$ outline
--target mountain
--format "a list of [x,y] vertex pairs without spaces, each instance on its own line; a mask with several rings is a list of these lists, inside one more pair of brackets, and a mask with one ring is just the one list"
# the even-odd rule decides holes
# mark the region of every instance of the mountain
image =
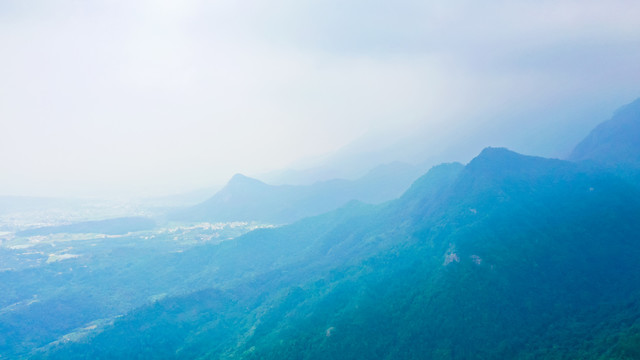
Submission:
[[224,188],[209,199],[197,205],[171,215],[171,219],[187,221],[259,221],[279,224],[292,222],[305,217],[316,215],[336,209],[352,200],[375,204],[393,199],[401,195],[420,174],[419,169],[411,165],[399,162],[395,162],[376,167],[364,176],[354,181],[339,179],[315,183],[311,185],[283,185],[273,186],[240,174],[235,175]]
[[[447,164],[435,167],[413,183],[401,198],[376,206],[354,202],[334,211],[278,228],[255,231],[231,241],[186,252],[172,267],[193,267],[192,277],[199,271],[194,264],[216,270],[210,273],[211,288],[154,302],[124,316],[103,332],[76,343],[62,343],[32,357],[53,359],[112,358],[371,359],[536,359],[540,358],[633,359],[640,355],[640,235],[640,189],[614,173],[587,164],[520,155],[502,148],[486,148],[467,165]],[[234,183],[261,191],[267,185],[239,177]]]
[[611,119],[600,124],[581,142],[575,147],[569,158],[570,160],[577,161],[589,160],[602,165],[629,165],[640,166],[640,98],[616,111]]

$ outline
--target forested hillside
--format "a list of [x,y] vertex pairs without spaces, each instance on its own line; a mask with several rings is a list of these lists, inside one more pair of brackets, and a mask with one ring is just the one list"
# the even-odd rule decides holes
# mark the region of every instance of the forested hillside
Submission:
[[[210,224],[110,237],[97,248],[79,248],[50,255],[45,265],[0,273],[5,294],[0,311],[0,329],[5,336],[0,348],[4,357],[44,359],[178,358],[199,359],[506,359],[636,359],[640,357],[640,185],[636,180],[635,151],[628,147],[624,157],[604,163],[597,160],[608,147],[597,143],[611,138],[592,135],[588,142],[599,154],[570,161],[521,155],[503,148],[486,148],[468,164],[450,163],[433,167],[397,199],[374,206],[353,200],[338,209],[284,226],[253,230],[239,237],[215,239],[223,234],[236,234],[238,224],[218,225]],[[229,186],[243,188],[273,188],[250,178],[236,178]],[[627,113],[617,132],[633,132],[640,118]],[[614,116],[614,122],[629,109],[629,105]]]
[[571,162],[524,156],[502,149],[488,148],[465,167],[455,164],[438,166],[420,179],[399,199],[375,208],[354,204],[338,211],[282,228],[251,233],[217,250],[216,255],[227,259],[221,268],[227,281],[217,289],[160,301],[131,313],[86,343],[66,344],[47,354],[47,358],[126,357],[150,357],[161,352],[166,358],[363,358],[415,359],[520,358],[632,358],[640,350],[637,346],[640,284],[640,249],[637,245],[640,233],[640,194],[637,187],[608,173]]

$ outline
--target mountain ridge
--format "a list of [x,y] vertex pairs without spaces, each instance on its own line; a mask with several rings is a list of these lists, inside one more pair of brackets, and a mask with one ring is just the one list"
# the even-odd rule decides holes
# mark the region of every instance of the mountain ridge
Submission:
[[168,358],[315,359],[337,358],[360,359],[562,359],[566,358],[631,360],[640,354],[640,267],[640,184],[629,180],[621,171],[583,161],[551,159],[519,154],[505,148],[485,148],[467,164],[451,163],[433,167],[398,198],[375,206],[353,201],[335,210],[272,229],[258,230],[217,245],[204,245],[175,257],[170,266],[191,266],[191,278],[205,273],[210,290],[164,299],[131,312],[86,342],[63,344],[37,358],[66,359],[98,357],[155,357],[159,351]]
[[[585,351],[598,356],[603,355],[597,335],[582,346],[559,350],[551,348],[556,335],[565,340],[568,325],[566,317],[580,318],[591,330],[594,311],[604,305],[631,302],[640,291],[640,280],[635,275],[640,269],[640,248],[633,245],[640,228],[633,214],[640,214],[640,190],[625,181],[567,161],[526,156],[504,149],[485,149],[467,165],[447,164],[433,168],[398,199],[382,205],[361,207],[357,202],[335,211],[279,228],[250,233],[233,242],[221,244],[215,255],[229,264],[214,262],[220,276],[237,276],[233,293],[245,288],[243,304],[251,309],[247,316],[230,303],[220,310],[221,320],[208,320],[209,308],[196,305],[191,297],[161,301],[159,307],[170,320],[194,313],[202,314],[183,324],[182,341],[168,347],[165,353],[193,357],[236,357],[250,359],[283,359],[302,355],[311,360],[330,357],[418,359],[522,358],[529,353],[541,358],[567,350],[571,357],[594,358],[574,351]],[[86,357],[95,348],[118,357],[124,355],[116,345],[126,329],[146,328],[159,335],[179,328],[154,319],[161,314],[147,306],[92,340],[90,349],[81,344],[70,348]],[[144,349],[156,343],[143,332],[129,339],[122,349]],[[624,359],[620,345],[614,344],[612,358]],[[628,327],[618,323],[614,331],[627,331]],[[72,358],[62,347],[61,358]],[[609,313],[628,310],[614,306]]]
[[610,165],[623,164],[640,166],[640,98],[615,111],[612,118],[600,124],[590,132],[585,139],[578,144],[568,158],[573,161],[580,161],[589,160],[604,165]]
[[317,182],[311,185],[270,185],[258,180],[239,174],[234,175],[226,185],[212,197],[194,206],[169,215],[170,219],[184,221],[250,221],[267,222],[279,224],[290,223],[305,217],[317,215],[340,207],[353,200],[374,204],[385,202],[401,195],[419,175],[416,168],[400,162],[395,162],[376,167],[357,180],[336,179]]

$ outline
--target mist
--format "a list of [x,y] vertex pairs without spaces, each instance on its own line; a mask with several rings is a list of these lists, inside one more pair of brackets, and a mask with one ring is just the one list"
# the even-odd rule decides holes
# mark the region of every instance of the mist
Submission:
[[[391,3],[377,1],[249,2],[191,1],[59,1],[4,1],[0,7],[0,134],[0,187],[2,195],[57,196],[147,196],[176,193],[225,183],[234,173],[261,174],[285,168],[305,168],[349,158],[367,159],[363,167],[396,160],[412,162],[466,161],[487,145],[504,146],[529,154],[562,157],[596,124],[610,116],[614,109],[640,95],[640,4],[632,1],[495,2],[481,5],[470,1],[403,1]],[[324,162],[307,160],[320,157]]]

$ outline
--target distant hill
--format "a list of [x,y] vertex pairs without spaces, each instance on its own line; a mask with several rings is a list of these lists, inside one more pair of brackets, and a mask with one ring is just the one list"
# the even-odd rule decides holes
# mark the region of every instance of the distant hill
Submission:
[[611,119],[600,124],[581,142],[577,145],[569,157],[570,160],[577,161],[589,160],[599,164],[608,165],[616,165],[616,164],[640,166],[640,98],[623,107],[616,111]]
[[41,227],[20,231],[15,234],[18,236],[27,236],[46,235],[60,233],[95,233],[113,235],[125,234],[130,232],[148,230],[153,229],[156,225],[155,221],[151,219],[143,217],[124,217],[102,220],[80,222],[66,225]]
[[[171,266],[190,266],[192,276],[211,267],[208,280],[220,287],[167,298],[129,313],[97,336],[76,344],[62,344],[41,356],[48,359],[119,358],[362,359],[636,359],[640,351],[640,243],[640,189],[611,173],[580,163],[521,155],[502,148],[487,148],[467,165],[451,164],[439,165],[414,182],[410,189],[397,200],[375,206],[354,202],[332,212],[283,227],[252,232],[235,240],[183,253]],[[246,178],[236,178],[228,191],[237,186],[259,192],[269,186]]]
[[235,175],[224,188],[209,199],[197,205],[170,215],[173,220],[194,221],[262,221],[280,224],[293,222],[302,218],[319,214],[333,210],[353,200],[374,204],[381,203],[399,197],[421,173],[419,169],[411,165],[399,162],[395,162],[375,168],[359,179],[351,181],[339,179],[320,182],[310,185],[283,185],[273,186],[240,174]]
[[[572,157],[570,161],[521,155],[504,148],[486,148],[466,165],[454,163],[438,165],[419,178],[399,198],[375,205],[352,201],[332,211],[276,228],[256,230],[230,241],[201,245],[143,265],[149,280],[176,279],[199,285],[176,296],[168,296],[128,312],[103,329],[73,343],[65,338],[34,351],[27,342],[13,353],[38,359],[137,358],[210,359],[524,359],[560,359],[627,360],[640,358],[640,183],[629,180],[627,169],[633,168],[633,151],[623,151],[594,134],[590,155]],[[251,204],[251,199],[294,193],[291,189],[275,187],[238,175],[218,196],[223,201]],[[28,321],[8,315],[0,328],[10,339],[21,333],[33,334]],[[75,313],[60,306],[41,306],[29,320],[54,307],[56,318],[73,319]],[[74,326],[85,329],[86,320]]]

